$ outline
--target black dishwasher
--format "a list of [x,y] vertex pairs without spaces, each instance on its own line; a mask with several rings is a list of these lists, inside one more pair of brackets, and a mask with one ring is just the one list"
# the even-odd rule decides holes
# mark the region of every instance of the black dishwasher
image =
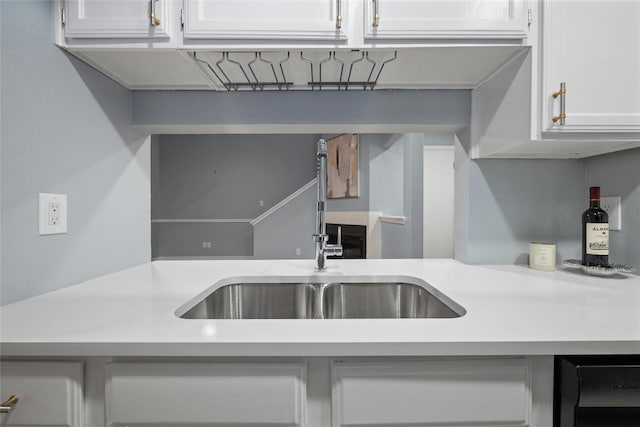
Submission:
[[632,356],[557,356],[555,360],[554,410],[554,427],[640,427],[640,355]]

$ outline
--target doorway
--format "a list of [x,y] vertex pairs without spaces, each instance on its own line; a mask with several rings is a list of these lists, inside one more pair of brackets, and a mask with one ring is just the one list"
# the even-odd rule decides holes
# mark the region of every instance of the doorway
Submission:
[[454,258],[454,146],[425,146],[423,152],[423,258]]

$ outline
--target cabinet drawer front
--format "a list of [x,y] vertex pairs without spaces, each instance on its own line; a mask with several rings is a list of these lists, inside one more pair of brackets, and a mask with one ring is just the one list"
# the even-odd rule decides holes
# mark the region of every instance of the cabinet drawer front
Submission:
[[106,397],[107,424],[111,426],[120,425],[164,425],[179,426],[201,424],[212,426],[271,426],[275,425],[290,426],[303,426],[305,418],[306,390],[306,365],[300,364],[177,363],[115,363],[107,365]]
[[531,367],[529,362],[519,359],[483,360],[434,361],[410,363],[336,363],[332,366],[333,384],[333,426],[438,426],[442,425],[453,426],[497,425],[504,426],[528,426],[532,407],[532,399],[530,389]]
[[2,393],[1,401],[5,400],[11,395],[16,395],[19,399],[13,410],[9,414],[0,414],[0,423],[3,427],[22,426],[41,426],[45,427],[56,426],[81,427],[83,423],[83,368],[81,362],[1,362],[0,367],[0,389]]

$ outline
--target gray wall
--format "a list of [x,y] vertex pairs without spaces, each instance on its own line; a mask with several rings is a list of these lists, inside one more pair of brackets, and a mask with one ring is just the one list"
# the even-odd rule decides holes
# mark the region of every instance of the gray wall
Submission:
[[[253,220],[313,179],[316,173],[315,158],[317,136],[288,134],[284,135],[161,135],[153,145],[154,179],[152,200],[153,226],[153,258],[184,256],[236,256],[245,257],[253,255],[253,227],[247,222],[219,222],[181,223],[159,222],[159,220]],[[202,242],[211,242],[211,247],[205,247]],[[262,199],[264,206],[259,206]]]
[[[423,254],[423,150],[423,146],[452,146],[455,142],[452,134],[427,133],[409,133],[402,135],[395,145],[400,144],[401,148],[396,155],[402,157],[393,159],[394,163],[399,164],[401,185],[394,184],[394,186],[385,188],[384,185],[386,174],[381,174],[382,182],[379,191],[386,194],[396,193],[396,196],[391,196],[395,205],[394,211],[383,211],[384,214],[406,216],[405,224],[382,223],[381,227],[383,244],[382,253],[382,258],[421,258]],[[373,205],[371,210],[378,210]],[[393,146],[388,151],[395,150]]]
[[[317,198],[316,186],[308,189],[285,205],[280,208],[277,212],[265,218],[254,226],[254,257],[264,259],[274,259],[279,258],[290,259],[295,258],[310,259],[314,258],[314,243],[312,238],[315,228],[315,206]],[[301,249],[298,256],[296,249]]]
[[379,211],[386,215],[404,215],[404,183],[404,151],[405,149],[404,138],[409,138],[407,134],[393,136],[386,141],[382,140],[380,143],[374,144],[370,147],[369,174],[370,187],[369,202],[369,207],[371,211]]
[[532,241],[552,241],[557,243],[557,263],[563,259],[580,257],[580,234],[581,214],[585,208],[585,160],[533,160],[489,159],[473,161],[468,158],[468,134],[460,133],[456,139],[455,252],[456,259],[472,264],[528,264],[528,243]]
[[[149,136],[131,128],[131,93],[53,45],[53,1],[4,1],[0,3],[1,17],[0,32],[1,78],[1,268],[0,303],[5,304],[148,261],[150,257]],[[64,193],[68,195],[68,234],[38,236],[38,192]]]
[[386,223],[382,223],[382,239],[383,243],[382,258],[421,258],[423,250],[422,246],[423,238],[423,156],[424,134],[405,134],[397,144],[402,144],[403,148],[401,152],[403,165],[401,178],[403,185],[400,189],[394,190],[402,192],[402,205],[397,215],[406,216],[405,223],[401,225]]
[[154,259],[171,258],[225,257],[242,258],[253,256],[253,227],[247,222],[223,222],[187,223],[152,223],[152,242]]
[[[159,190],[154,189],[154,219],[186,218],[215,219],[254,218],[292,193],[313,178],[315,171],[315,144],[317,135],[247,135],[169,136],[159,137],[158,154],[153,157],[160,165]],[[456,175],[466,170],[466,176],[457,176],[458,197],[465,194],[468,214],[464,222],[456,222],[456,237],[464,233],[464,240],[456,244],[456,257],[469,263],[527,263],[529,241],[548,240],[558,243],[558,260],[579,257],[580,215],[585,205],[585,164],[583,160],[488,160],[472,161],[464,154],[456,159]],[[327,209],[335,211],[364,211],[381,209],[374,200],[383,193],[400,193],[392,200],[402,204],[395,211],[383,206],[383,213],[407,216],[403,225],[383,223],[382,228],[383,245],[382,256],[386,258],[422,257],[422,171],[422,150],[424,145],[452,145],[454,140],[451,134],[405,134],[396,142],[402,149],[395,153],[388,134],[368,134],[361,137],[361,198],[330,200]],[[300,201],[312,196],[312,192],[266,222],[275,222],[270,232],[262,225],[254,241],[252,227],[246,223],[209,223],[195,224],[157,223],[153,225],[154,257],[199,256],[256,256],[261,258],[296,257],[295,248],[301,247],[303,258],[310,250],[307,228],[312,227],[313,202],[300,205]],[[398,166],[401,184],[383,188],[381,182],[388,184],[399,180],[387,179],[388,170],[369,169],[380,157],[394,154],[403,158],[394,160]],[[252,243],[259,241],[261,236],[271,243],[255,248]],[[293,157],[282,164],[281,153],[287,152]],[[297,157],[299,167],[288,169],[281,166],[295,163]],[[277,240],[288,228],[288,239]],[[260,210],[258,202],[262,196],[265,206]],[[204,248],[202,242],[212,242],[211,247]],[[457,200],[456,209],[466,210]]]
[[[513,263],[526,264],[528,260],[528,244],[532,241],[552,241],[557,243],[557,262],[570,258],[580,258],[580,216],[586,207],[586,188],[590,185],[602,185],[604,195],[619,195],[623,197],[623,232],[611,232],[613,261],[637,266],[640,247],[637,243],[639,238],[640,204],[639,150],[632,150],[584,160],[524,160],[490,159],[473,161],[468,158],[463,144],[458,144],[456,163],[456,216],[456,258],[472,264]],[[383,258],[421,257],[422,250],[422,146],[427,145],[450,145],[454,141],[452,135],[430,134],[406,134],[401,138],[403,162],[396,162],[401,172],[402,188],[381,188],[381,182],[389,184],[394,180],[378,180],[374,175],[380,171],[368,161],[375,163],[379,156],[394,154],[386,149],[391,135],[362,135],[361,154],[361,199],[330,200],[329,205],[330,210],[378,210],[377,198],[384,193],[398,192],[402,195],[394,198],[403,202],[400,210],[386,214],[406,215],[406,225],[382,224]],[[255,252],[260,257],[295,257],[295,248],[302,247],[302,258],[308,249],[307,231],[279,243],[273,235],[267,239],[274,243]],[[302,218],[313,218],[313,203],[278,214],[276,230],[281,234],[288,224],[294,224]],[[250,242],[248,229],[239,233],[246,242]]]
[[528,263],[529,241],[556,241],[558,262],[563,259],[580,257],[580,234],[581,214],[585,207],[584,182],[584,162],[580,160],[487,160],[472,161],[470,183],[470,209],[468,263]]
[[[154,218],[255,218],[295,191],[315,177],[315,150],[316,138],[312,135],[160,135],[158,149],[160,168],[160,191],[157,199],[153,200]],[[264,200],[264,206],[260,206],[259,200]]]
[[[2,186],[2,166],[3,162],[2,147],[2,138],[3,134],[2,127],[2,107],[3,109],[2,96],[3,86],[2,82],[3,66],[2,43],[3,35],[0,27],[0,305],[2,305],[2,288],[3,290],[2,281],[3,274],[2,261],[2,210],[3,212],[2,205],[3,195]],[[0,26],[2,26],[3,18],[2,11],[3,9],[0,5]]]
[[406,146],[405,153],[405,175],[404,179],[405,183],[404,189],[405,195],[404,200],[406,220],[405,227],[406,238],[410,245],[411,258],[421,258],[423,251],[423,157],[424,135],[413,134],[412,138]]
[[[279,258],[311,257],[314,251],[310,236],[313,232],[315,201],[315,189],[308,191],[254,228],[247,222],[222,222],[226,220],[254,219],[313,179],[316,173],[315,154],[318,135],[263,135],[162,135],[154,139],[152,151],[153,172],[152,195],[152,242],[154,259],[182,257],[238,257]],[[382,211],[386,214],[407,216],[406,224],[399,226],[384,224],[382,231],[386,238],[382,256],[397,258],[422,257],[422,147],[426,144],[453,144],[452,136],[413,134],[398,136],[387,134],[360,134],[360,198],[328,199],[327,211]],[[392,157],[397,180],[387,179],[392,166],[386,162],[381,167],[370,170],[370,164],[386,156]],[[396,206],[371,205],[373,196],[388,196]],[[370,188],[370,182],[374,182],[380,188]],[[259,207],[259,200],[264,200],[264,207]],[[296,248],[301,248],[301,254],[296,256]],[[327,139],[335,135],[322,135]]]
[[600,186],[602,196],[622,196],[622,226],[620,231],[610,231],[610,262],[632,265],[640,271],[640,149],[634,149],[586,159],[586,189],[590,186]]
[[394,90],[375,91],[307,91],[221,92],[199,91],[136,91],[133,95],[133,123],[147,129],[152,133],[175,134],[200,133],[313,133],[317,134],[354,132],[363,133],[382,133],[423,132],[441,130],[455,131],[468,125],[470,121],[471,91],[466,90],[424,90],[420,91]]
[[[199,92],[142,92],[133,94],[53,46],[53,2],[46,0],[17,1],[5,0],[0,1],[0,133],[1,141],[0,154],[0,304],[4,304],[148,261],[150,255],[149,136],[130,127],[132,123],[166,132],[169,128],[191,133],[217,126],[233,133],[244,127],[259,126],[275,131],[278,126],[318,127],[318,132],[341,132],[346,122],[386,131],[416,130],[426,126],[451,130],[469,124],[470,98],[469,91],[431,91],[411,92],[238,94]],[[464,147],[457,150],[457,185],[456,256],[470,263],[500,263],[523,262],[529,240],[557,240],[560,259],[579,256],[579,215],[585,208],[586,186],[600,184],[605,194],[623,196],[623,232],[612,232],[612,260],[639,266],[638,231],[639,206],[638,149],[581,161],[511,160],[469,161]],[[57,192],[69,195],[69,231],[66,235],[39,236],[37,232],[37,193]],[[259,189],[260,194],[237,194],[236,202],[209,207],[212,215],[230,216],[240,206],[253,216],[257,200],[265,200],[264,210],[271,204],[270,187]],[[153,189],[154,200],[165,187],[173,191],[177,204],[159,205],[174,215],[185,215],[201,201],[186,198],[170,183]],[[404,193],[405,214],[411,219],[421,218],[421,204],[416,201],[417,184]],[[306,156],[293,156],[303,171],[314,170]],[[216,172],[242,168],[242,163],[215,164]],[[416,184],[420,173],[413,165],[406,170],[409,181]],[[288,194],[304,183],[282,183],[283,193]],[[168,237],[190,235],[166,228]],[[419,248],[417,239],[408,239],[411,250]],[[250,239],[241,231],[240,247]],[[161,164],[161,157],[153,157],[154,164]],[[191,234],[201,239],[200,229]],[[217,240],[210,236],[213,249]]]

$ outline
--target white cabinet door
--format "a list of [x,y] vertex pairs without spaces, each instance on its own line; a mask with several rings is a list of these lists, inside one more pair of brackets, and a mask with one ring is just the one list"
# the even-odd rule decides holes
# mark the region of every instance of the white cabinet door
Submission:
[[[544,4],[543,33],[543,50],[542,130],[556,132],[640,132],[640,0],[613,0],[603,1],[581,0],[546,0]],[[565,105],[566,123],[553,122],[553,117],[560,115],[560,97],[553,98],[552,94],[560,89],[561,81],[566,83]]]
[[500,360],[474,360],[379,363],[336,363],[332,365],[333,385],[332,407],[333,427],[359,426],[447,426],[456,427],[481,425],[486,426],[531,426],[532,410],[531,362],[523,359],[504,359]]
[[527,37],[527,13],[526,0],[365,0],[365,37],[380,39],[426,39],[430,38],[457,39],[495,38],[500,39],[506,38],[521,39]]
[[133,39],[168,38],[168,0],[64,0],[65,20],[64,36],[68,38],[128,38]]
[[184,39],[261,39],[346,40],[346,0],[185,0],[185,12]]
[[11,395],[15,395],[19,398],[14,408],[8,414],[0,414],[0,425],[6,427],[83,427],[83,368],[82,363],[76,362],[1,362],[0,367],[0,390],[2,394],[0,401],[5,401]]
[[229,427],[236,426],[304,426],[306,415],[306,365],[299,363],[260,364],[256,363],[115,363],[107,365],[106,398],[107,426],[149,426],[170,425],[175,427],[200,425]]

